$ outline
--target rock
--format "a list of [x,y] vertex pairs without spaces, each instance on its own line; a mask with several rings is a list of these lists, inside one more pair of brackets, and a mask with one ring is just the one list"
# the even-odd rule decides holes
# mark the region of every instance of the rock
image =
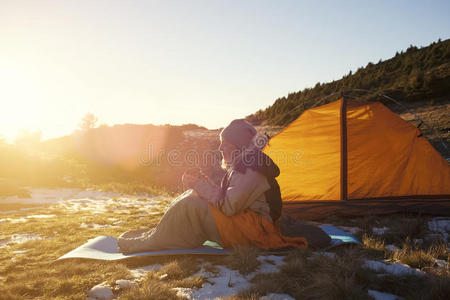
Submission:
[[388,273],[398,276],[410,275],[423,276],[426,274],[420,270],[412,268],[409,266],[405,264],[397,263],[389,264],[389,265],[382,262],[370,260],[365,260],[363,266],[362,264],[363,267],[371,269],[377,272]]
[[272,293],[270,294],[269,294],[260,298],[260,300],[294,300],[296,299],[287,294],[278,294]]
[[433,258],[434,262],[438,267],[438,268],[442,268],[443,269],[447,268],[447,262],[443,260],[439,259],[437,259]]
[[176,292],[177,297],[181,298],[182,299],[193,299],[192,296],[193,289],[189,288],[176,287],[176,288],[171,289]]
[[112,288],[106,285],[106,283],[105,282],[95,286],[89,291],[88,292],[88,297],[89,297],[100,300],[109,300],[113,298],[114,296],[113,291],[112,293]]
[[368,290],[368,294],[376,300],[394,300],[400,298],[396,295],[394,295],[389,293],[385,293],[374,290]]
[[423,239],[413,239],[413,243],[416,245],[420,245],[423,244]]
[[121,279],[120,280],[116,280],[116,285],[117,285],[122,289],[128,289],[133,287],[137,285],[137,283],[133,281],[129,280],[125,280]]
[[394,252],[399,251],[400,249],[394,245],[390,244],[390,245],[385,246],[385,248],[387,251]]

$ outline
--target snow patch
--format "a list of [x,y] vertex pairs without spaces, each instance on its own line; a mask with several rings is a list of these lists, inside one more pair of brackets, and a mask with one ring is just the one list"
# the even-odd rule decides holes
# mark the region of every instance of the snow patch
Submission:
[[368,290],[368,294],[376,300],[394,300],[400,298],[397,296],[389,293],[385,293],[374,290]]
[[24,243],[30,241],[37,240],[41,240],[46,239],[46,238],[36,234],[14,234],[9,237],[10,238],[0,242],[0,248],[6,247],[13,243],[19,244]]
[[219,265],[215,267],[218,269],[218,273],[205,272],[203,268],[199,273],[202,277],[207,278],[209,282],[203,284],[203,285],[199,290],[185,291],[181,292],[179,289],[177,292],[183,293],[183,297],[189,299],[196,299],[200,300],[205,299],[213,299],[231,296],[246,288],[250,287],[250,283],[248,282],[247,278],[235,270],[231,270],[224,266]]
[[104,225],[92,223],[83,223],[79,226],[82,228],[98,229],[109,228],[115,227],[116,226],[108,225]]
[[151,212],[145,213],[145,215],[153,215],[151,216],[157,215],[161,215],[164,213],[159,211],[158,211],[155,211]]
[[31,215],[26,217],[26,218],[31,219],[39,219],[52,218],[57,216],[53,214],[48,215],[44,214],[43,214],[39,215]]
[[[92,190],[73,189],[69,188],[49,189],[40,188],[36,189],[32,188],[28,188],[30,194],[30,198],[22,198],[15,196],[2,198],[2,203],[40,204],[49,204],[54,203],[71,211],[90,211],[95,214],[101,214],[108,211],[114,210],[118,207],[125,209],[142,209],[150,211],[162,201],[169,199],[159,195],[152,196],[146,195],[130,195],[124,196],[117,193]],[[44,207],[33,207],[27,209],[36,209]],[[0,212],[7,213],[18,212],[15,211]]]
[[163,266],[160,264],[152,264],[154,265],[150,265],[132,269],[131,268],[130,272],[134,278],[135,278],[138,280],[142,278],[147,272],[152,271],[156,271],[160,270]]
[[334,259],[336,257],[336,253],[332,252],[318,251],[317,252],[313,252],[313,254],[318,255],[326,256],[332,259]]
[[388,230],[390,229],[387,227],[374,227],[373,229],[372,227],[372,232],[377,235],[382,235]]
[[8,218],[0,219],[0,224],[3,223],[9,222],[10,223],[23,223],[28,222],[29,219],[35,219],[52,218],[57,216],[55,215],[31,215],[29,216],[17,218]]
[[[130,197],[110,198],[106,197],[101,199],[93,198],[77,198],[59,202],[59,205],[71,211],[90,211],[96,214],[101,214],[110,211],[115,211],[119,210],[122,214],[126,213],[130,213],[130,209],[138,209],[147,211],[151,211],[154,207],[159,205],[161,201],[165,199],[164,197],[157,196],[149,198],[145,202],[134,196],[128,196]],[[141,212],[136,214],[137,215],[147,216],[149,214],[146,212]]]
[[392,274],[398,276],[406,275],[410,275],[423,276],[425,273],[417,269],[412,268],[409,266],[405,264],[398,263],[394,263],[389,265],[382,262],[370,260],[365,260],[363,267],[365,267],[373,270],[377,272],[383,272]]
[[17,223],[24,223],[28,221],[27,219],[22,217],[23,218],[8,218],[0,219],[0,224],[3,223],[7,223],[7,222],[16,224]]
[[240,291],[251,286],[250,280],[258,274],[277,272],[279,267],[284,264],[284,256],[270,255],[262,255],[257,257],[257,259],[261,264],[257,270],[247,275],[240,274],[239,271],[229,269],[226,267],[221,265],[215,266],[215,271],[205,271],[205,265],[203,265],[200,271],[192,276],[200,276],[208,280],[199,289],[175,288],[178,297],[189,299],[215,299],[227,297],[234,295]]
[[437,217],[428,222],[428,226],[429,230],[433,232],[438,233],[443,237],[444,241],[448,241],[450,229],[450,220],[449,218],[445,218]]
[[10,210],[0,211],[0,214],[9,214],[18,213],[22,211],[36,210],[39,209],[45,209],[48,207],[42,206],[34,206],[32,207],[27,207],[21,208],[18,210]]
[[73,198],[80,198],[84,197],[97,198],[118,196],[120,194],[112,193],[107,193],[98,191],[90,190],[85,190],[74,188],[61,188],[57,189],[35,188],[27,188],[30,194],[30,198],[23,198],[16,196],[7,197],[1,200],[4,203],[13,203],[32,204],[51,203],[55,203],[59,201],[66,200]]
[[280,266],[284,264],[284,256],[268,255],[262,255],[257,257],[257,260],[261,263],[258,269],[254,272],[248,275],[249,278],[253,278],[256,274],[277,272],[279,267]]

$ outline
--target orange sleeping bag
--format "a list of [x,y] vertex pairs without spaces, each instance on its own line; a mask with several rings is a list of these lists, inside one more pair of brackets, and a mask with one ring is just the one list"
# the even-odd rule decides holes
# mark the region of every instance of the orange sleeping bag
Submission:
[[306,239],[302,237],[287,237],[282,235],[278,226],[274,225],[262,216],[250,210],[247,210],[242,213],[230,217],[225,215],[211,205],[209,205],[215,221],[224,248],[234,248],[238,246],[256,246],[265,250],[274,249],[278,249],[287,247],[306,248],[308,244]]

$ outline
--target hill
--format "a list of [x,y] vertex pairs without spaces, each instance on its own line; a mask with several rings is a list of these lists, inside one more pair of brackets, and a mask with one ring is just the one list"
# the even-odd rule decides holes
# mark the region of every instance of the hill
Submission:
[[[364,67],[360,67],[353,75],[351,71],[339,80],[326,83],[318,83],[312,88],[306,88],[300,91],[291,93],[287,96],[276,99],[272,105],[247,117],[248,120],[255,124],[263,124],[285,126],[295,119],[305,110],[311,107],[321,98],[336,92],[353,89],[367,89],[388,95],[409,105],[420,102],[426,99],[433,99],[438,102],[449,102],[450,88],[450,39],[435,42],[426,47],[420,48],[411,45],[405,52],[397,52],[394,57],[385,61],[380,61],[375,64],[370,62]],[[326,103],[336,99],[328,99]],[[398,108],[393,108],[398,112]]]
[[191,124],[179,126],[145,124],[147,125],[123,124],[76,131],[70,135],[41,142],[25,141],[18,145],[12,145],[0,140],[0,164],[3,166],[0,171],[0,196],[21,195],[25,193],[21,186],[57,187],[72,187],[95,188],[124,191],[128,193],[141,192],[181,191],[181,176],[185,170],[194,167],[201,167],[213,177],[219,177],[223,172],[220,167],[221,158],[218,149],[217,131]]

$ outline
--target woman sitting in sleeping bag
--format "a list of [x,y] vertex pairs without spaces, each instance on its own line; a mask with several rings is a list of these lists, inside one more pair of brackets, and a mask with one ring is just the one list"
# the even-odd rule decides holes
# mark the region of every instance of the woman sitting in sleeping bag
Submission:
[[255,246],[265,249],[272,249],[290,247],[304,248],[308,246],[307,240],[302,237],[286,237],[281,234],[277,223],[281,213],[281,198],[279,186],[275,179],[279,174],[279,168],[270,158],[253,145],[253,140],[256,134],[255,128],[243,119],[238,119],[231,122],[220,134],[221,143],[219,149],[223,158],[223,167],[227,170],[220,187],[216,185],[200,171],[196,172],[185,173],[182,178],[183,184],[188,190],[175,199],[155,228],[144,231],[140,230],[128,232],[121,235],[118,240],[119,249],[125,254],[157,250],[198,248],[207,240],[215,241],[225,248],[232,248],[238,246]]

